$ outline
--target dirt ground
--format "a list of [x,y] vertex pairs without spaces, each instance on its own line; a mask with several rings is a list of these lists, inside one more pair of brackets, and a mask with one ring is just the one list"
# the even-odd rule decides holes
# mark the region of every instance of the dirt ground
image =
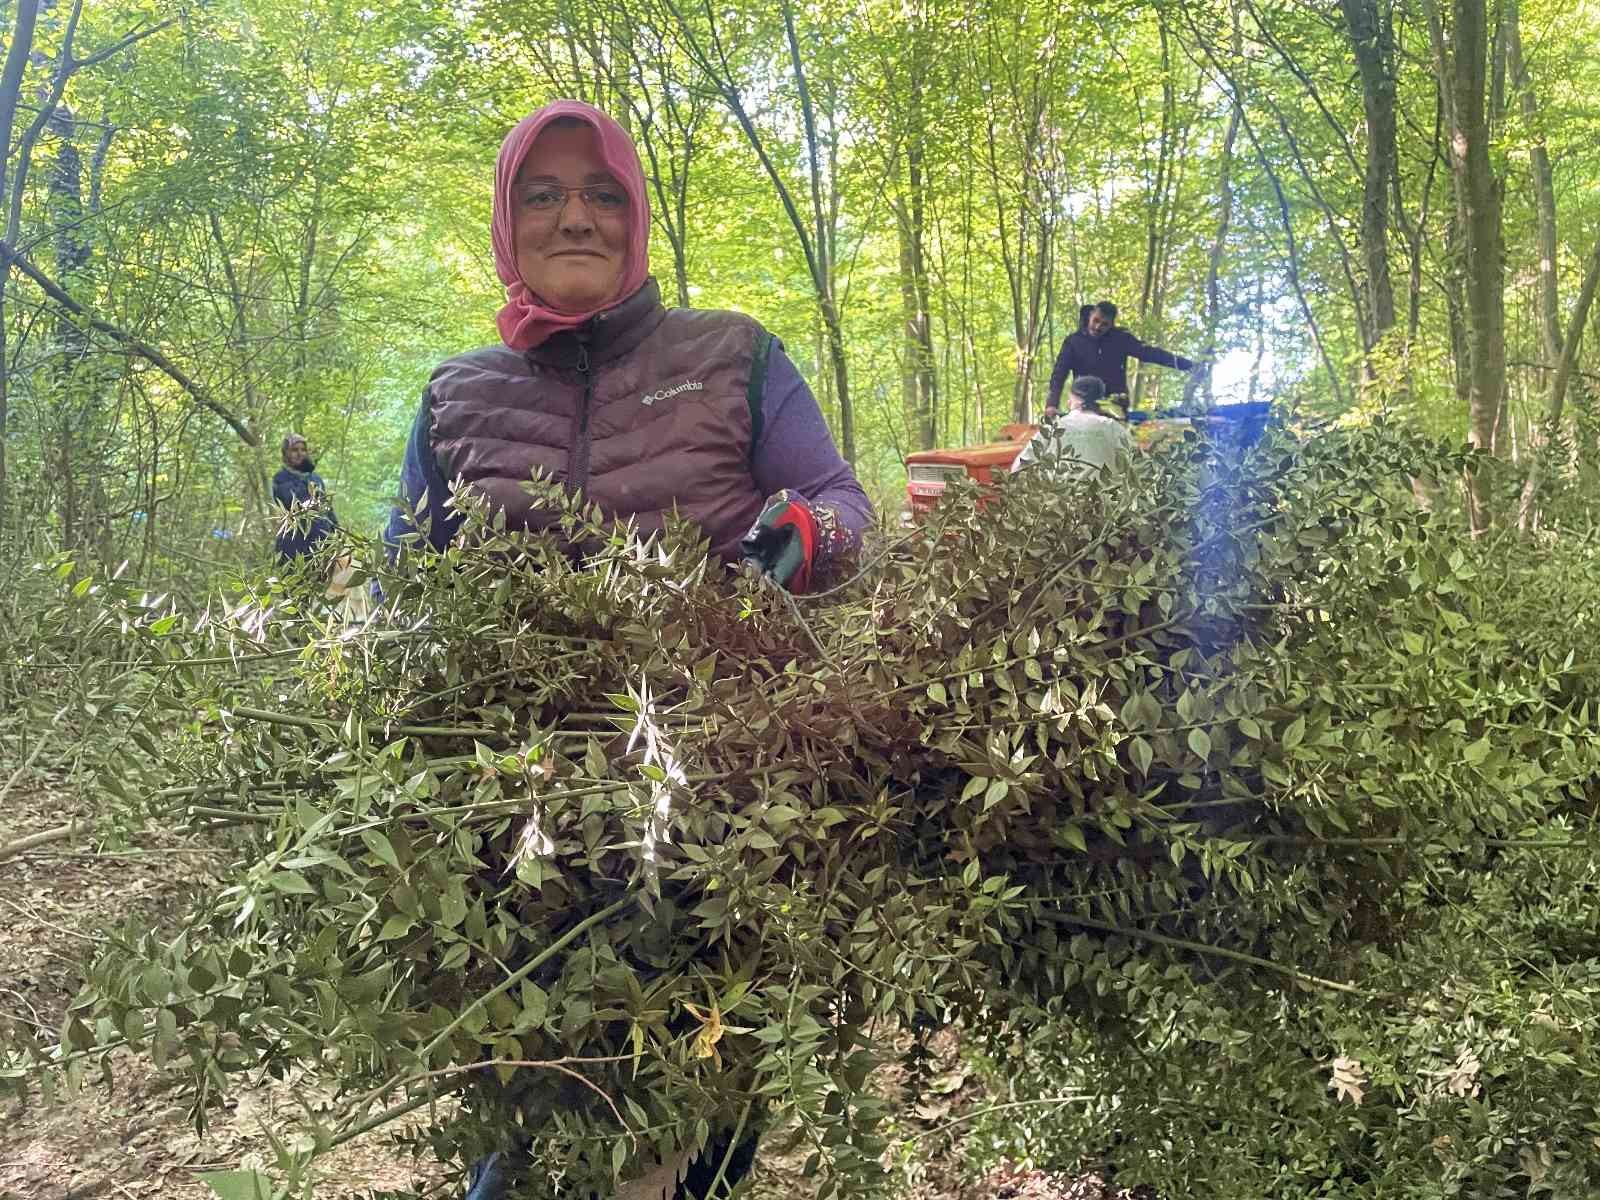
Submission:
[[[297,1112],[294,1079],[244,1088],[199,1137],[175,1082],[138,1056],[125,1053],[114,1060],[109,1088],[99,1078],[48,1106],[0,1099],[0,1200],[213,1200],[199,1173],[270,1162],[272,1153],[264,1129],[284,1130]],[[0,1014],[54,1032],[95,950],[101,925],[136,915],[157,922],[177,916],[191,890],[205,886],[222,861],[216,851],[158,834],[113,854],[96,854],[88,840],[57,841],[0,861]],[[1003,1165],[978,1179],[964,1170],[960,1142],[940,1141],[898,1185],[903,1200],[1110,1200],[1114,1194],[1093,1175],[1071,1180]],[[441,1198],[461,1195],[446,1169],[426,1159],[414,1160],[388,1136],[374,1135],[319,1159],[318,1200],[407,1191]],[[59,779],[26,773],[0,799],[0,844],[92,814]],[[940,1070],[955,1083],[934,1103],[907,1116],[932,1131],[985,1101],[983,1089],[961,1069],[955,1037],[940,1035]],[[756,1200],[807,1200],[816,1190],[801,1174],[803,1150],[787,1156],[770,1149],[759,1158],[750,1194]],[[881,1083],[890,1095],[899,1086],[892,1076]],[[13,771],[0,765],[0,789]]]

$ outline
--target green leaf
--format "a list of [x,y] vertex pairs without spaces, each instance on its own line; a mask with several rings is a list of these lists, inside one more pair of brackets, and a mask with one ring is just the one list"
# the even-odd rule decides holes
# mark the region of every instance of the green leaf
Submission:
[[1129,746],[1129,755],[1136,769],[1142,774],[1148,775],[1153,759],[1153,751],[1149,742],[1142,736],[1136,736],[1131,739]]
[[286,894],[301,895],[315,895],[315,891],[300,873],[289,871],[278,871],[269,876],[267,881],[269,886]]
[[1211,739],[1205,730],[1196,728],[1189,731],[1187,741],[1191,750],[1203,760],[1208,759],[1212,748]]
[[774,829],[781,830],[794,824],[802,815],[800,811],[788,805],[782,803],[769,806],[764,815],[765,823]]
[[1292,750],[1304,740],[1306,725],[1304,716],[1299,716],[1285,730],[1282,740],[1282,746],[1287,750]]
[[270,1181],[255,1170],[244,1169],[239,1170],[216,1172],[197,1172],[196,1177],[213,1191],[220,1200],[271,1200],[273,1190]]
[[364,830],[361,834],[362,841],[369,850],[392,869],[399,870],[400,864],[395,851],[389,839],[382,833],[376,830]]
[[1469,765],[1475,766],[1483,762],[1490,752],[1492,747],[1487,734],[1465,747],[1462,753],[1464,761]]
[[1005,798],[1011,785],[1004,779],[995,779],[990,782],[985,794],[983,807],[986,811]]
[[413,928],[415,921],[413,917],[402,913],[395,913],[388,918],[378,936],[378,941],[389,941],[403,937]]
[[453,880],[450,886],[439,896],[440,920],[448,928],[453,928],[461,924],[466,918],[468,909],[459,880]]
[[548,1011],[548,994],[541,988],[536,985],[525,982],[521,989],[522,1006],[518,1019],[518,1028],[536,1028],[544,1024]]

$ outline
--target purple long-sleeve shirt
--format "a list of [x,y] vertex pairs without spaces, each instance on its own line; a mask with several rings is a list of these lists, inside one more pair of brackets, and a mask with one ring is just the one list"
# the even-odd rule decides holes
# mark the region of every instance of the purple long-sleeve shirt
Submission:
[[[750,463],[755,488],[765,496],[787,489],[814,507],[833,511],[838,529],[854,547],[873,518],[872,506],[853,472],[838,452],[813,393],[779,343],[774,341],[768,360],[759,439]],[[429,397],[425,394],[407,443],[400,479],[401,506],[393,508],[385,537],[393,552],[402,537],[415,531],[406,508],[427,519],[430,543],[439,550],[447,546],[459,528],[461,518],[446,505],[450,484],[442,477],[432,445]]]

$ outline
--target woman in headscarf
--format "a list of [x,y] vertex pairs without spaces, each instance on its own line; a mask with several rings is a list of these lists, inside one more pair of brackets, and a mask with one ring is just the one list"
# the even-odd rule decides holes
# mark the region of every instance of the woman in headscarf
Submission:
[[329,502],[325,483],[316,471],[307,440],[302,434],[291,432],[283,439],[281,451],[283,465],[272,481],[272,498],[287,513],[275,540],[275,548],[281,563],[286,566],[309,554],[337,528],[337,519]]
[[[637,150],[620,124],[589,104],[563,100],[541,108],[519,123],[502,143],[495,174],[491,235],[495,265],[507,295],[497,319],[500,343],[451,358],[434,369],[411,432],[387,540],[398,550],[410,539],[442,549],[457,535],[462,518],[448,502],[452,488],[468,489],[504,514],[506,529],[540,530],[556,521],[522,486],[537,469],[648,535],[674,510],[701,526],[715,555],[732,564],[748,556],[790,591],[805,591],[843,560],[872,519],[870,502],[836,448],[815,399],[777,340],[754,319],[732,312],[665,308],[648,269],[649,207]],[[726,1160],[720,1196],[749,1170],[756,1136],[722,1131],[700,1152],[645,1172],[622,1191],[631,1200],[664,1200],[687,1193],[706,1200]],[[523,1164],[512,1150],[479,1161],[472,1171],[469,1200],[503,1197]]]
[[[552,522],[521,486],[537,468],[648,535],[675,509],[702,527],[714,554],[729,562],[754,556],[781,585],[803,592],[856,544],[871,519],[871,504],[834,444],[815,399],[776,339],[754,319],[733,312],[664,308],[648,266],[649,207],[637,151],[622,126],[589,104],[560,100],[527,116],[504,140],[496,167],[492,228],[493,259],[507,295],[497,320],[501,343],[449,359],[434,370],[408,443],[389,542],[419,533],[438,549],[448,544],[461,520],[445,501],[458,481],[504,511],[507,529],[540,529]],[[415,529],[405,509],[415,510],[422,530]]]

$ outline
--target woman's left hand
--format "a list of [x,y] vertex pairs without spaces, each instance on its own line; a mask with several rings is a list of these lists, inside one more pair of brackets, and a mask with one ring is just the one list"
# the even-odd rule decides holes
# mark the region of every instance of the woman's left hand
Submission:
[[760,572],[794,593],[805,593],[809,588],[819,540],[818,522],[809,505],[803,500],[787,492],[779,492],[768,499],[761,514],[741,543],[741,555],[744,562],[754,563]]

